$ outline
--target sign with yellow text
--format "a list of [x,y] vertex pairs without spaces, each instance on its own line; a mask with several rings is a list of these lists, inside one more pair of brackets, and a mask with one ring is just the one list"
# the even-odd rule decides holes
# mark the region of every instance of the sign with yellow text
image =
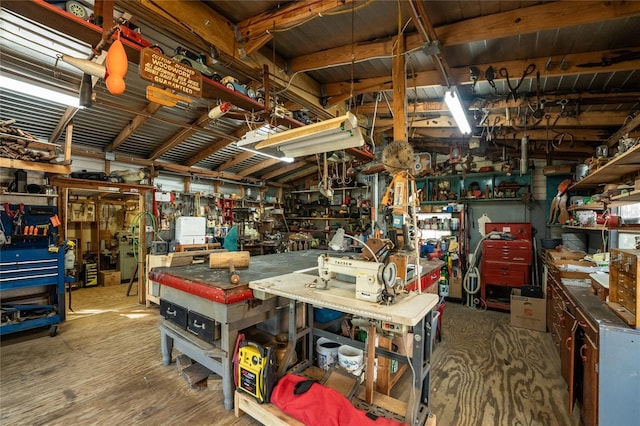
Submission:
[[149,48],[145,48],[141,50],[139,69],[139,74],[141,78],[167,88],[179,91],[188,95],[195,97],[201,97],[202,89],[202,76],[200,72],[189,66],[178,62],[155,51]]

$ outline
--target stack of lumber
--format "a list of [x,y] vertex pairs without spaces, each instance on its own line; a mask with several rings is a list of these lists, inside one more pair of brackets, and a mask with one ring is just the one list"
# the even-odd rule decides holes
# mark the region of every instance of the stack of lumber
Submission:
[[39,142],[35,136],[14,126],[15,122],[14,118],[0,121],[0,157],[8,158],[18,160],[53,163],[57,162],[58,155],[55,151],[55,145],[41,142]]

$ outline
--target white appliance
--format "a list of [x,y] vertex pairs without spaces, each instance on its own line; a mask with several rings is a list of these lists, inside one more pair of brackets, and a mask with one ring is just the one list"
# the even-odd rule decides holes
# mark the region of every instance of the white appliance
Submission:
[[206,226],[206,217],[189,217],[184,216],[176,218],[175,238],[178,244],[205,244]]

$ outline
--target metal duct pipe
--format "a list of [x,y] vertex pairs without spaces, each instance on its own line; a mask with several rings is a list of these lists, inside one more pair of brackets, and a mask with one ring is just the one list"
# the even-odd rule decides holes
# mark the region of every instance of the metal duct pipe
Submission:
[[529,136],[525,135],[521,138],[521,151],[520,168],[520,172],[522,175],[528,173],[528,167],[529,163],[528,156],[528,137]]

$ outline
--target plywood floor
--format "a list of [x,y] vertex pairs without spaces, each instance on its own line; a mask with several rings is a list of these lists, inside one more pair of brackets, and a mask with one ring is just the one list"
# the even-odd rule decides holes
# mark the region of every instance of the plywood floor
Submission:
[[[157,309],[137,305],[137,296],[125,297],[126,285],[74,290],[72,303],[75,313],[68,313],[69,320],[61,325],[58,337],[50,338],[46,330],[3,337],[0,348],[0,425],[74,425],[115,424],[156,425],[160,424],[189,425],[256,425],[248,416],[237,419],[223,408],[221,391],[191,389],[173,365],[167,368],[161,364]],[[435,348],[432,387],[432,408],[440,425],[577,425],[576,416],[570,418],[564,405],[567,395],[559,370],[559,362],[549,334],[510,328],[507,314],[496,312],[482,312],[449,303],[444,313],[444,340]],[[396,392],[405,394],[400,383]]]

